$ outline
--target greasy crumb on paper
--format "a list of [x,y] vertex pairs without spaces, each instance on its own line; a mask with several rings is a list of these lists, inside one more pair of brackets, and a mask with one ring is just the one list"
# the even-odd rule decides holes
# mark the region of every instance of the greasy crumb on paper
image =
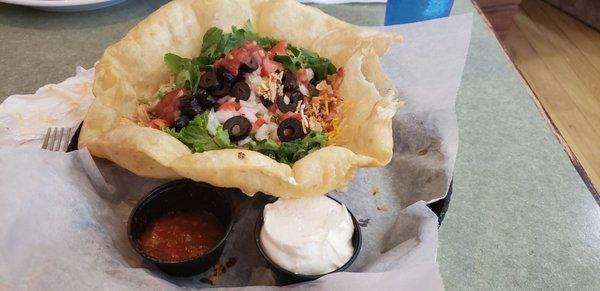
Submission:
[[201,282],[205,283],[209,283],[212,285],[216,285],[219,281],[221,276],[226,273],[227,270],[235,265],[237,261],[237,259],[232,257],[228,259],[226,263],[222,264],[223,263],[217,263],[214,267],[213,271],[210,277],[210,279],[204,278],[200,279]]
[[389,210],[388,206],[385,204],[381,205],[378,205],[377,208],[379,211],[386,212]]
[[380,192],[380,188],[378,186],[374,186],[372,187],[371,188],[370,193],[374,196]]

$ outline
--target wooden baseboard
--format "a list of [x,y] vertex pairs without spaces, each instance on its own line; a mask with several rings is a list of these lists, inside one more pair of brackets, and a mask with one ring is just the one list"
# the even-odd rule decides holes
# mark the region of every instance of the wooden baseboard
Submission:
[[546,2],[553,5],[558,8],[591,26],[595,28],[600,30],[600,1],[596,0],[543,0]]
[[474,0],[490,23],[496,34],[501,39],[505,37],[509,30],[512,24],[512,20],[514,15],[517,11],[521,0]]

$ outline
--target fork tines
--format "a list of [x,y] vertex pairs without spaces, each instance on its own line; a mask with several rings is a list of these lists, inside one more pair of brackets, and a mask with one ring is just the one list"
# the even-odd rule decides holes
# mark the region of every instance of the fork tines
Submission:
[[71,128],[48,128],[43,142],[42,149],[45,149],[53,151],[66,151],[68,146],[71,133]]

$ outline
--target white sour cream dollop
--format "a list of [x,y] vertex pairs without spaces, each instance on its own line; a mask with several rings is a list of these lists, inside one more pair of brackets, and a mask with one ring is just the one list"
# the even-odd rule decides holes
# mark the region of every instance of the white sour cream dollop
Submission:
[[268,257],[279,266],[297,274],[310,275],[324,274],[335,270],[344,265],[352,256],[354,249],[351,241],[354,230],[353,222],[349,213],[345,206],[325,196],[319,197],[295,199],[279,199],[275,202],[265,206],[263,217],[264,223],[260,235],[261,243]]

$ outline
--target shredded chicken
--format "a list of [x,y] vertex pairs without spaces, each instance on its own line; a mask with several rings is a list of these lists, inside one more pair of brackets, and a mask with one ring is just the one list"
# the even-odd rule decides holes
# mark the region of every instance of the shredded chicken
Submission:
[[262,79],[261,85],[256,88],[256,93],[264,98],[268,99],[272,102],[276,102],[276,98],[283,95],[283,87],[281,83],[281,80],[283,76],[283,72],[273,72],[267,77]]
[[341,84],[343,80],[344,75],[344,71],[343,68],[340,68],[335,75],[332,82],[332,87],[333,91],[338,91]]
[[328,84],[326,80],[323,80],[317,84],[316,89],[320,91],[325,91],[330,94],[333,94],[333,90],[331,86]]
[[137,112],[137,116],[138,124],[142,126],[148,126],[151,120],[151,119],[148,113],[150,105],[146,104],[139,104],[136,111]]
[[342,111],[342,106],[343,100],[337,93],[343,78],[343,71],[340,69],[335,76],[332,76],[330,83],[324,80],[318,83],[315,88],[319,91],[318,95],[312,98],[309,105],[305,108],[303,112],[308,118],[308,127],[312,130],[316,130],[320,129],[335,135],[334,131],[338,130],[339,128]]

